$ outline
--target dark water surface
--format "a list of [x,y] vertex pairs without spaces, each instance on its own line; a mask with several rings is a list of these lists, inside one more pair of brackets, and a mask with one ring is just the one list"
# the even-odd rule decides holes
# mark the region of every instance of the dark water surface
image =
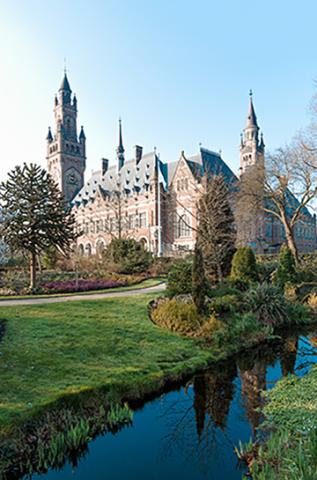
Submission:
[[285,338],[282,345],[266,346],[245,355],[241,355],[235,360],[210,369],[206,373],[196,376],[178,390],[163,394],[134,413],[133,426],[124,429],[114,435],[108,433],[95,439],[89,443],[88,450],[82,457],[77,459],[77,466],[73,467],[68,463],[61,471],[50,471],[44,475],[34,475],[32,479],[63,480],[71,479],[82,480],[86,479],[97,480],[175,480],[179,478],[183,480],[237,480],[242,478],[244,472],[239,466],[234,451],[235,446],[250,439],[261,421],[261,414],[255,410],[261,406],[261,390],[272,388],[278,379],[290,373],[301,375],[305,374],[313,363],[317,362],[317,329],[315,333],[293,334]]

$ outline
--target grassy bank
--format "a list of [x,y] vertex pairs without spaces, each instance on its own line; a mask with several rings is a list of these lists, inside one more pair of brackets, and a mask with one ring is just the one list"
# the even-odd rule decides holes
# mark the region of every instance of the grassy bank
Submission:
[[97,389],[103,388],[109,400],[116,401],[129,394],[140,395],[160,385],[166,377],[174,379],[205,365],[211,358],[211,354],[201,349],[194,340],[183,338],[154,326],[147,318],[147,303],[154,294],[121,298],[34,306],[2,307],[0,313],[0,318],[6,324],[6,333],[0,345],[0,432],[2,436],[10,433],[14,427],[21,424],[61,398]]
[[266,420],[263,427],[268,429],[269,437],[260,447],[250,444],[245,447],[245,452],[250,462],[250,469],[253,480],[270,480],[274,478],[281,480],[317,480],[317,366],[314,366],[311,371],[302,378],[291,376],[283,379],[267,394],[268,402],[264,410]]

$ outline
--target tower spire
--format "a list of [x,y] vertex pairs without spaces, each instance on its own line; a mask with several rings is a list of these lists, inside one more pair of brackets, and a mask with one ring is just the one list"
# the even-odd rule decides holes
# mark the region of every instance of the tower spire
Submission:
[[249,104],[249,108],[247,120],[247,128],[250,127],[258,127],[257,122],[257,120],[254,108],[253,101],[253,94],[252,89],[250,89],[249,94],[250,99]]
[[246,126],[241,137],[240,142],[240,169],[242,173],[248,168],[253,165],[264,165],[264,149],[265,145],[262,137],[260,142],[259,139],[259,128],[253,102],[253,93],[251,89],[249,92],[249,105]]
[[122,125],[121,116],[119,119],[119,144],[117,148],[118,167],[119,171],[121,169],[124,164],[124,151],[122,136]]

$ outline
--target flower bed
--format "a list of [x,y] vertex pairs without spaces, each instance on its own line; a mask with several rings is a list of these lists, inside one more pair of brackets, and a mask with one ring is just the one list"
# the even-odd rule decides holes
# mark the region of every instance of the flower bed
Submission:
[[48,282],[42,285],[41,289],[43,293],[67,293],[100,290],[108,289],[112,288],[125,286],[129,283],[125,280],[101,280],[85,279],[81,279],[76,282],[76,280],[58,281]]

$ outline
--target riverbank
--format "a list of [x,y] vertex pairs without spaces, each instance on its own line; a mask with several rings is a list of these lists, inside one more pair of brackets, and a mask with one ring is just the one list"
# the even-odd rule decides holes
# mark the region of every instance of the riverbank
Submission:
[[[82,442],[87,442],[95,435],[103,431],[108,413],[115,404],[122,408],[125,401],[132,402],[148,398],[170,384],[174,384],[215,362],[220,362],[237,352],[274,339],[265,331],[258,331],[240,338],[219,348],[207,348],[201,341],[179,336],[151,323],[148,317],[148,303],[154,296],[149,294],[92,301],[86,298],[79,301],[39,305],[1,307],[0,319],[5,328],[5,334],[0,345],[0,372],[2,381],[0,387],[0,449],[2,456],[15,458],[23,445],[20,465],[28,458],[32,458],[32,465],[42,465],[37,460],[38,452],[46,452],[47,467],[55,463],[50,459],[52,444],[57,453],[56,439],[61,432],[77,432]],[[5,463],[10,468],[10,461]],[[7,450],[2,450],[4,444]]]
[[317,479],[317,366],[314,366],[310,372],[300,378],[293,375],[280,380],[272,390],[266,395],[268,402],[263,411],[266,420],[262,425],[262,429],[266,430],[268,436],[266,441],[260,445],[250,443],[244,450],[244,455],[248,460],[253,480],[270,480],[275,477],[281,480]]
[[63,304],[9,307],[1,308],[0,316],[6,327],[6,333],[0,346],[0,370],[1,374],[0,395],[0,435],[7,435],[15,428],[61,398],[72,396],[103,387],[112,400],[119,399],[130,391],[141,394],[143,390],[150,390],[152,384],[158,385],[167,377],[176,378],[184,373],[189,373],[206,365],[213,358],[209,352],[200,348],[195,341],[177,336],[167,331],[157,328],[148,320],[147,307],[150,295],[92,301],[79,301]]

